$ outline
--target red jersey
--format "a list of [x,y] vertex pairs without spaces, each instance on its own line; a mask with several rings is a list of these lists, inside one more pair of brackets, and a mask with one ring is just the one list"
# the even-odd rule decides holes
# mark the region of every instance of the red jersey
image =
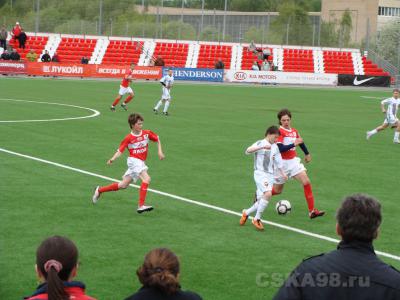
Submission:
[[127,135],[121,143],[118,150],[122,153],[127,147],[129,152],[129,156],[140,159],[140,160],[145,161],[147,157],[148,149],[148,145],[150,140],[156,142],[159,140],[158,136],[153,132],[149,130],[142,130],[139,135],[134,135],[132,132]]
[[[296,139],[300,137],[297,130],[293,128],[289,129],[286,129],[281,126],[279,129],[280,133],[280,135],[277,140],[277,143],[280,143],[284,145],[288,145],[294,143]],[[297,156],[296,147],[294,147],[289,150],[281,153],[282,159],[287,160],[295,158]]]
[[126,88],[129,87],[130,81],[132,80],[125,78],[128,76],[132,75],[133,73],[133,71],[131,70],[129,70],[126,76],[126,77],[123,78],[121,82],[121,86]]

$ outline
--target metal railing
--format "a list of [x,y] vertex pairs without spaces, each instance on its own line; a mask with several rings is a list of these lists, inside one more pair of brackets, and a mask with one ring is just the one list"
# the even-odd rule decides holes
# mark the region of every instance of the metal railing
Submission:
[[386,72],[390,73],[391,76],[395,78],[397,77],[395,76],[399,77],[399,69],[389,62],[378,55],[376,52],[369,50],[368,53],[367,57],[370,59]]

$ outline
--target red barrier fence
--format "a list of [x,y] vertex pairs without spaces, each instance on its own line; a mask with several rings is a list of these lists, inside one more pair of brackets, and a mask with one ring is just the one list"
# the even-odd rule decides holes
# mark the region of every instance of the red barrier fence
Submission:
[[[103,65],[89,65],[77,64],[55,63],[24,62],[19,62],[5,61],[0,63],[0,74],[21,74],[41,76],[55,76],[78,77],[115,78],[121,78],[129,71],[129,66]],[[162,77],[162,67],[148,67],[136,66],[133,72],[134,78],[139,79],[158,79]]]

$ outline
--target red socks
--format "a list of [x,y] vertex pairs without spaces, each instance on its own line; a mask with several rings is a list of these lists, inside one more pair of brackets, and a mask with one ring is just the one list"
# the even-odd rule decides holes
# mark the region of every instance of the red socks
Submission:
[[303,186],[304,190],[304,194],[307,202],[309,211],[311,212],[314,208],[314,198],[311,185],[310,183],[308,184]]
[[112,191],[117,191],[119,188],[118,183],[114,183],[107,186],[101,187],[100,186],[99,191],[100,193]]
[[275,191],[274,187],[273,187],[271,192],[273,197],[273,195],[275,195],[279,194]]
[[119,102],[121,98],[119,97],[117,97],[112,104],[112,106],[116,106]]
[[130,95],[125,99],[124,103],[126,104],[130,102],[133,98],[133,97],[134,96]]
[[149,185],[150,184],[142,182],[139,193],[139,207],[144,205],[147,192],[147,189]]

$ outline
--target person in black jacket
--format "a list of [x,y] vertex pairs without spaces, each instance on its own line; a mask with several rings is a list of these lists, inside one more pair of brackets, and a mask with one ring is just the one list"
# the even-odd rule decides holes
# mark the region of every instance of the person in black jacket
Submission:
[[336,230],[342,239],[336,250],[325,254],[321,254],[304,260],[291,274],[275,296],[273,300],[320,299],[328,300],[339,299],[380,299],[391,300],[400,299],[400,272],[382,261],[376,256],[372,243],[377,237],[382,218],[380,203],[369,195],[355,194],[344,199],[337,213],[337,221]]
[[3,50],[5,51],[1,54],[0,58],[3,60],[10,60],[10,55],[8,51],[9,50]]
[[18,61],[20,60],[20,56],[18,52],[17,53],[16,49],[13,49],[10,55],[10,59],[14,61]]
[[45,50],[45,52],[41,57],[41,61],[44,62],[50,62],[51,60],[51,58],[48,52],[48,50]]
[[25,49],[25,45],[27,38],[27,36],[23,29],[18,37],[19,44],[19,48]]
[[180,267],[178,258],[173,252],[165,248],[158,248],[147,253],[143,264],[137,271],[137,275],[143,286],[136,293],[125,299],[126,300],[201,300],[202,298],[196,293],[186,291],[182,291],[179,282],[179,277]]

